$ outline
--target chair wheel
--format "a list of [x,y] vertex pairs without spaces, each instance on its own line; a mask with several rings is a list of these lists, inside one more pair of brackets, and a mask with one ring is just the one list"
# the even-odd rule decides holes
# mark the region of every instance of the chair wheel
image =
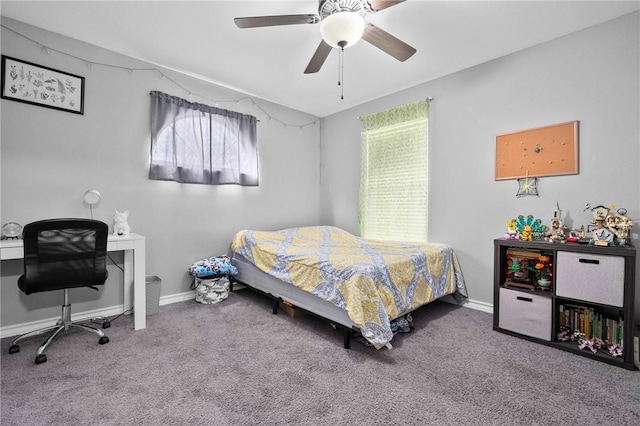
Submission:
[[110,328],[111,324],[110,321],[104,321],[102,325],[102,328],[105,329]]
[[103,345],[104,344],[105,344],[109,342],[109,340],[108,336],[102,336],[99,340],[99,344]]
[[11,345],[9,349],[9,354],[11,354],[16,353],[20,351],[19,345],[15,344],[13,345]]
[[47,361],[47,357],[46,354],[41,354],[36,356],[35,361],[36,364],[40,364],[45,362]]

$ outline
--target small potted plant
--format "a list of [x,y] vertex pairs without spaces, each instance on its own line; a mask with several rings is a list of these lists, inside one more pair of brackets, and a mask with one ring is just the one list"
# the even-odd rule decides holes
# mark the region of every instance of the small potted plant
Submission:
[[552,271],[552,266],[550,262],[550,256],[544,255],[540,255],[538,261],[534,267],[534,272],[536,273],[537,283],[538,286],[544,288],[550,288],[551,284]]

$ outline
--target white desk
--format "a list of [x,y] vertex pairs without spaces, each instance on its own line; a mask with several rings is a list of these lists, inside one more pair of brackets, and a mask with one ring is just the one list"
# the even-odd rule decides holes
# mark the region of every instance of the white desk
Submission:
[[[135,330],[144,329],[146,326],[146,293],[145,272],[146,268],[145,264],[146,260],[145,255],[145,237],[137,234],[131,234],[124,236],[119,236],[111,234],[108,236],[107,251],[124,251],[124,276],[123,280],[124,290],[124,309],[127,310],[132,306],[132,298],[134,303],[134,326]],[[0,260],[21,259],[24,257],[23,240],[0,240]]]

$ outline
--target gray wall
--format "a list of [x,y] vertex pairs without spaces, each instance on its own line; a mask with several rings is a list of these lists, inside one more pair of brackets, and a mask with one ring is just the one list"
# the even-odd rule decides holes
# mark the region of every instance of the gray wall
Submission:
[[[187,98],[189,94],[155,71],[136,71],[130,75],[126,68],[158,68],[148,64],[2,17],[2,23],[45,45],[92,62],[122,66],[125,70],[95,65],[89,68],[86,62],[51,51],[45,55],[37,45],[3,28],[1,36],[2,54],[86,77],[85,114],[79,115],[2,99],[1,104],[1,223],[13,221],[23,224],[48,217],[89,217],[90,211],[81,201],[86,189],[98,189],[103,199],[94,211],[94,217],[113,225],[113,210],[130,210],[129,221],[132,231],[147,237],[147,275],[158,275],[162,280],[162,296],[188,292],[191,281],[186,271],[194,260],[227,252],[234,233],[247,228],[270,229],[318,223],[319,213],[320,126],[287,128],[276,120],[298,126],[314,122],[314,117],[257,99],[266,114],[249,101],[221,103],[220,107],[254,115],[259,119],[258,130],[260,187],[185,185],[172,182],[151,181],[147,177],[150,146],[150,90],[156,90]],[[1,321],[3,327],[58,316],[62,295],[43,294],[24,296],[15,285],[21,266],[19,261],[2,262]],[[80,288],[72,293],[73,313],[122,304],[122,273],[111,265],[108,285],[99,293]],[[241,99],[245,95],[194,78],[163,70],[166,75],[195,94],[211,99]],[[212,103],[195,95],[193,102]],[[115,255],[114,260],[121,264],[123,256]]]
[[[432,96],[429,132],[430,178],[429,241],[448,243],[456,249],[469,289],[470,299],[488,306],[493,303],[493,240],[504,235],[506,220],[530,213],[548,225],[558,202],[569,226],[588,225],[592,212],[582,212],[586,203],[608,205],[612,203],[628,209],[628,215],[636,221],[635,234],[640,226],[639,71],[639,13],[635,13],[567,36],[367,103],[324,119],[322,136],[323,158],[321,193],[322,221],[357,233],[360,138],[358,117]],[[495,135],[564,122],[580,120],[579,149],[579,175],[540,178],[538,196],[516,198],[517,181],[494,181]]]

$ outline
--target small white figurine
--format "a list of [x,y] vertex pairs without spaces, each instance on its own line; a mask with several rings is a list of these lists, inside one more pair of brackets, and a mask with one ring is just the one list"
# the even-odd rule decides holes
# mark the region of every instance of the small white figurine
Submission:
[[127,221],[128,219],[129,211],[125,210],[124,212],[120,212],[116,210],[114,216],[114,235],[128,235],[130,232],[130,227]]

